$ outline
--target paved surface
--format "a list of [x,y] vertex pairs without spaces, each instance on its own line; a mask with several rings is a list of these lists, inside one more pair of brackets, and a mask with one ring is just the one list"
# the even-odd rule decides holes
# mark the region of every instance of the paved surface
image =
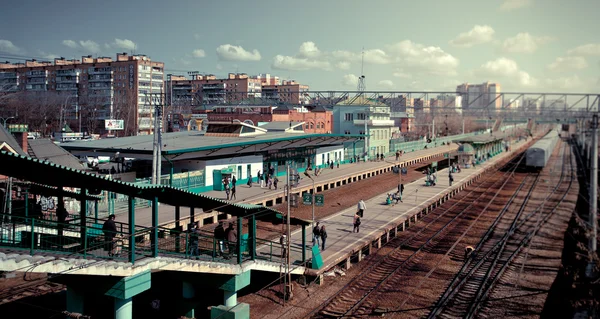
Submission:
[[[321,253],[326,270],[338,258],[351,254],[354,250],[364,246],[359,244],[377,239],[375,233],[391,224],[397,224],[416,213],[416,207],[432,198],[447,192],[449,188],[448,169],[444,169],[438,172],[436,186],[425,186],[425,177],[404,186],[403,201],[395,205],[386,205],[385,201],[388,193],[396,192],[396,189],[392,189],[386,193],[365,201],[367,208],[363,218],[361,218],[360,233],[353,233],[353,219],[357,207],[352,207],[334,215],[325,218],[319,221],[321,225],[325,225],[328,235],[326,242],[326,249]],[[508,156],[512,156],[513,152],[501,153],[490,160],[473,168],[462,169],[461,173],[454,173],[453,187],[467,181],[472,177],[494,163]],[[302,235],[301,231],[294,231],[292,235],[292,260],[301,260]],[[310,246],[312,245],[312,230],[307,229],[306,243]],[[263,256],[268,255],[268,248],[262,247],[258,249],[258,254]],[[313,256],[307,247],[306,258],[308,259]],[[274,256],[279,257],[281,253],[279,249],[274,251]],[[514,150],[524,143],[513,144]]]
[[[323,169],[322,173],[315,179],[319,182],[336,181],[345,176],[363,171],[369,171],[381,167],[386,167],[395,162],[395,157],[390,157],[385,160],[391,163],[381,162],[362,162],[354,164],[346,164],[334,169]],[[232,202],[241,203],[254,203],[272,197],[274,192],[283,192],[283,185],[285,185],[285,177],[280,179],[279,190],[270,190],[267,188],[260,188],[258,184],[254,183],[252,188],[245,185],[238,185],[237,190],[237,199]],[[401,157],[401,161],[409,161],[420,157],[447,151],[455,151],[457,147],[456,143],[449,146],[443,146],[431,149],[421,150],[405,154]],[[161,204],[159,207],[159,224],[163,224],[175,221],[175,207]],[[151,208],[136,208],[136,216],[135,224],[142,226],[151,226]],[[226,199],[225,191],[209,191],[202,194],[218,198]],[[128,223],[128,218],[127,214],[120,214],[115,217],[118,222]],[[306,177],[301,180],[299,187],[310,185],[312,186],[312,181]],[[189,208],[185,207],[180,207],[181,218],[189,216]],[[201,211],[196,207],[195,214]]]

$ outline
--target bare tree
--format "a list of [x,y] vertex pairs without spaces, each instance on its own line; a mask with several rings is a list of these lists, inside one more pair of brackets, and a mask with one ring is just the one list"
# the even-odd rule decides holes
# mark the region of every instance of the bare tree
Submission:
[[29,130],[39,132],[46,136],[51,133],[53,129],[59,122],[62,99],[61,95],[54,91],[24,91],[13,94],[2,102],[6,107],[5,113],[16,117],[18,122],[29,126]]
[[[113,111],[113,115],[114,119],[120,120],[124,120],[124,128],[122,132],[115,132],[116,135],[123,136],[129,136],[136,135],[138,130],[138,126],[136,121],[138,110],[137,111],[138,99],[137,95],[134,91],[126,90],[121,94],[117,94],[114,98]],[[141,112],[145,112],[142,108]]]

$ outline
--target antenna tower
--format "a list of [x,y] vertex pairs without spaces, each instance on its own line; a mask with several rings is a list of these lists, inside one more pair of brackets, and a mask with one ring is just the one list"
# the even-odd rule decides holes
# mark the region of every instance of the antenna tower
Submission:
[[358,83],[357,91],[362,92],[364,92],[366,88],[365,82],[364,69],[364,46],[362,51],[361,70],[361,75],[359,76]]

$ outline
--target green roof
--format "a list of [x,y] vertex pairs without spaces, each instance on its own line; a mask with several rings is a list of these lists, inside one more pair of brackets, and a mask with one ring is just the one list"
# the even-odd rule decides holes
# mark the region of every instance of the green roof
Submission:
[[102,176],[40,160],[0,150],[0,174],[39,184],[56,187],[71,187],[92,190],[104,190],[150,200],[157,198],[159,202],[174,206],[178,206],[202,208],[205,212],[215,210],[237,216],[242,216],[262,212],[280,213],[277,211],[263,206],[248,204],[238,204],[172,187],[159,185],[142,185],[114,180],[106,176]]

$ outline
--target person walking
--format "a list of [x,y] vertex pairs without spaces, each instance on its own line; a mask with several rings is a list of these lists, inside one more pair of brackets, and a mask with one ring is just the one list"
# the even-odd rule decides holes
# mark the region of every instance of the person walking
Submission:
[[231,198],[229,199],[234,200],[234,198],[237,199],[236,196],[236,187],[234,183],[233,186],[231,189]]
[[358,213],[361,218],[364,216],[364,213],[366,209],[366,205],[365,203],[362,199],[358,202],[357,207]]
[[195,257],[199,256],[199,240],[200,230],[198,222],[194,222],[192,230],[191,228],[190,236],[190,240],[189,249],[190,257],[195,256]]
[[237,180],[235,176],[234,175],[232,179],[231,183],[232,181],[232,186],[235,187],[237,182]]
[[226,195],[226,200],[229,200],[230,198],[230,189],[229,182],[227,178],[223,179],[223,184]]
[[252,175],[250,174],[249,173],[247,185],[249,186],[250,189],[252,187],[253,179]]
[[112,256],[113,244],[113,240],[117,233],[117,228],[115,222],[115,218],[116,218],[114,214],[111,214],[108,218],[103,225],[102,230],[104,234],[104,250],[107,251],[109,256]]
[[312,242],[312,246],[315,246],[315,243],[318,247],[319,246],[320,230],[319,226],[319,222],[317,222],[313,229],[313,235]]
[[225,231],[222,220],[214,230],[214,236],[217,241],[218,248],[218,255],[222,257],[224,256],[224,250],[225,252],[224,245],[225,235]]
[[275,190],[279,189],[278,188],[278,186],[277,186],[279,181],[276,175],[273,179],[273,185]]
[[320,250],[324,251],[326,246],[325,244],[326,242],[327,234],[326,230],[325,225],[322,225],[320,231],[320,235],[322,243],[322,249]]
[[450,173],[449,176],[449,186],[452,186],[453,180],[454,182],[453,174]]
[[359,231],[359,227],[361,223],[361,219],[357,212],[354,216],[353,223],[353,234],[355,230],[357,234]]

